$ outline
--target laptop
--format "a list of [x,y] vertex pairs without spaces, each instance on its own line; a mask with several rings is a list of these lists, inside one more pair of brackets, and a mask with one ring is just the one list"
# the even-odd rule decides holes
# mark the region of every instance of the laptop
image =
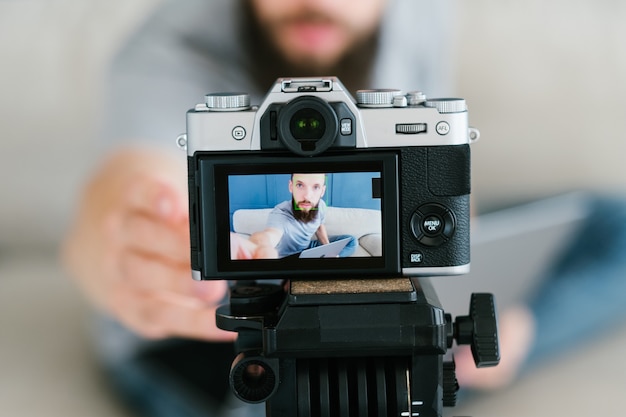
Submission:
[[455,316],[468,314],[470,296],[472,292],[486,292],[493,293],[499,310],[527,299],[540,284],[547,269],[551,267],[557,256],[565,250],[589,213],[588,198],[582,193],[569,193],[478,216],[473,221],[471,228],[471,264],[470,273],[465,275],[435,277],[431,279],[444,310]]
[[344,238],[327,244],[304,250],[300,253],[299,258],[334,258],[338,257],[341,252],[349,242],[352,238]]

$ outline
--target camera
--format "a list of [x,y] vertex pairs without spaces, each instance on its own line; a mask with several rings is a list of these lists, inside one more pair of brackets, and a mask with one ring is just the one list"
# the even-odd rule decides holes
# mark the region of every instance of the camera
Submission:
[[[419,91],[406,93],[393,89],[359,90],[354,99],[336,77],[317,79],[279,78],[260,105],[252,107],[247,93],[215,93],[206,95],[206,100],[187,113],[187,133],[178,138],[179,146],[187,149],[190,211],[191,261],[194,279],[248,279],[310,276],[314,278],[454,275],[469,272],[469,238],[470,143],[478,138],[478,131],[469,127],[465,99],[428,99]],[[294,241],[309,241],[296,235],[294,228],[281,226],[274,211],[284,201],[281,214],[287,217],[309,211],[331,224],[336,226],[330,232],[343,238],[341,242],[327,242],[313,234],[312,239],[318,247],[313,252]],[[239,243],[268,228],[279,229],[278,253],[262,256],[241,256]],[[311,180],[316,175],[321,178],[316,185],[324,190],[321,198],[314,195],[300,207],[293,191],[308,184],[297,183],[302,179]]]
[[492,294],[472,294],[468,316],[453,318],[445,313],[430,282],[430,276],[461,274],[469,270],[470,143],[478,139],[478,130],[469,127],[464,99],[428,99],[419,91],[405,93],[394,89],[360,90],[354,99],[335,76],[317,79],[279,78],[259,106],[251,106],[247,93],[213,93],[187,113],[187,133],[177,137],[178,146],[187,150],[192,274],[196,280],[231,279],[230,301],[216,309],[216,324],[220,329],[237,332],[236,352],[228,380],[236,397],[251,403],[265,402],[267,417],[372,416],[405,416],[442,417],[442,406],[455,406],[458,387],[453,356],[449,350],[454,344],[470,344],[476,366],[495,366],[499,361],[496,310]]

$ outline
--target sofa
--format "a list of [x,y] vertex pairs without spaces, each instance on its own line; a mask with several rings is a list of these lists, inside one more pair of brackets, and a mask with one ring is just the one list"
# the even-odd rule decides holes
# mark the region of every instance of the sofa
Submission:
[[[359,244],[355,252],[352,256],[356,257],[377,256],[382,256],[381,227],[381,211],[372,209],[327,207],[325,225],[329,236],[344,235],[351,235],[358,239]],[[233,214],[232,226],[234,232],[244,236],[248,236],[265,228],[271,208],[262,209],[237,209]]]

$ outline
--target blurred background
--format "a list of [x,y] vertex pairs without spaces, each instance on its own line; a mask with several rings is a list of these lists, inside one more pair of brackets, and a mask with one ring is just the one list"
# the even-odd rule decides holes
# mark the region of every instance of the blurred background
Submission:
[[[56,259],[57,246],[71,218],[79,189],[100,157],[95,136],[98,127],[105,67],[116,49],[159,0],[110,1],[76,0],[0,0],[0,415],[39,416],[102,416],[131,415],[117,404],[100,377],[88,344],[88,308],[61,270]],[[469,100],[471,125],[481,128],[481,140],[473,148],[473,192],[477,210],[484,211],[575,189],[626,191],[626,24],[626,2],[616,0],[490,1],[459,2],[457,43],[458,95]],[[490,416],[618,415],[622,409],[617,400],[624,388],[626,329],[621,328],[603,340],[587,345],[528,375],[503,392],[473,402],[456,413]]]

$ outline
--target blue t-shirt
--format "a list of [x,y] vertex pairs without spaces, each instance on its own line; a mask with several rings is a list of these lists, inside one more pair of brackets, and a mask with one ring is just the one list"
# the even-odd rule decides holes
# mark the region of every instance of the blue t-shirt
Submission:
[[310,246],[311,239],[318,229],[324,223],[326,212],[326,205],[324,201],[320,200],[317,208],[318,214],[315,219],[307,223],[298,220],[294,217],[292,209],[293,202],[290,200],[278,204],[270,213],[268,218],[267,227],[275,228],[282,231],[283,235],[276,248],[280,257],[288,256],[300,252]]

